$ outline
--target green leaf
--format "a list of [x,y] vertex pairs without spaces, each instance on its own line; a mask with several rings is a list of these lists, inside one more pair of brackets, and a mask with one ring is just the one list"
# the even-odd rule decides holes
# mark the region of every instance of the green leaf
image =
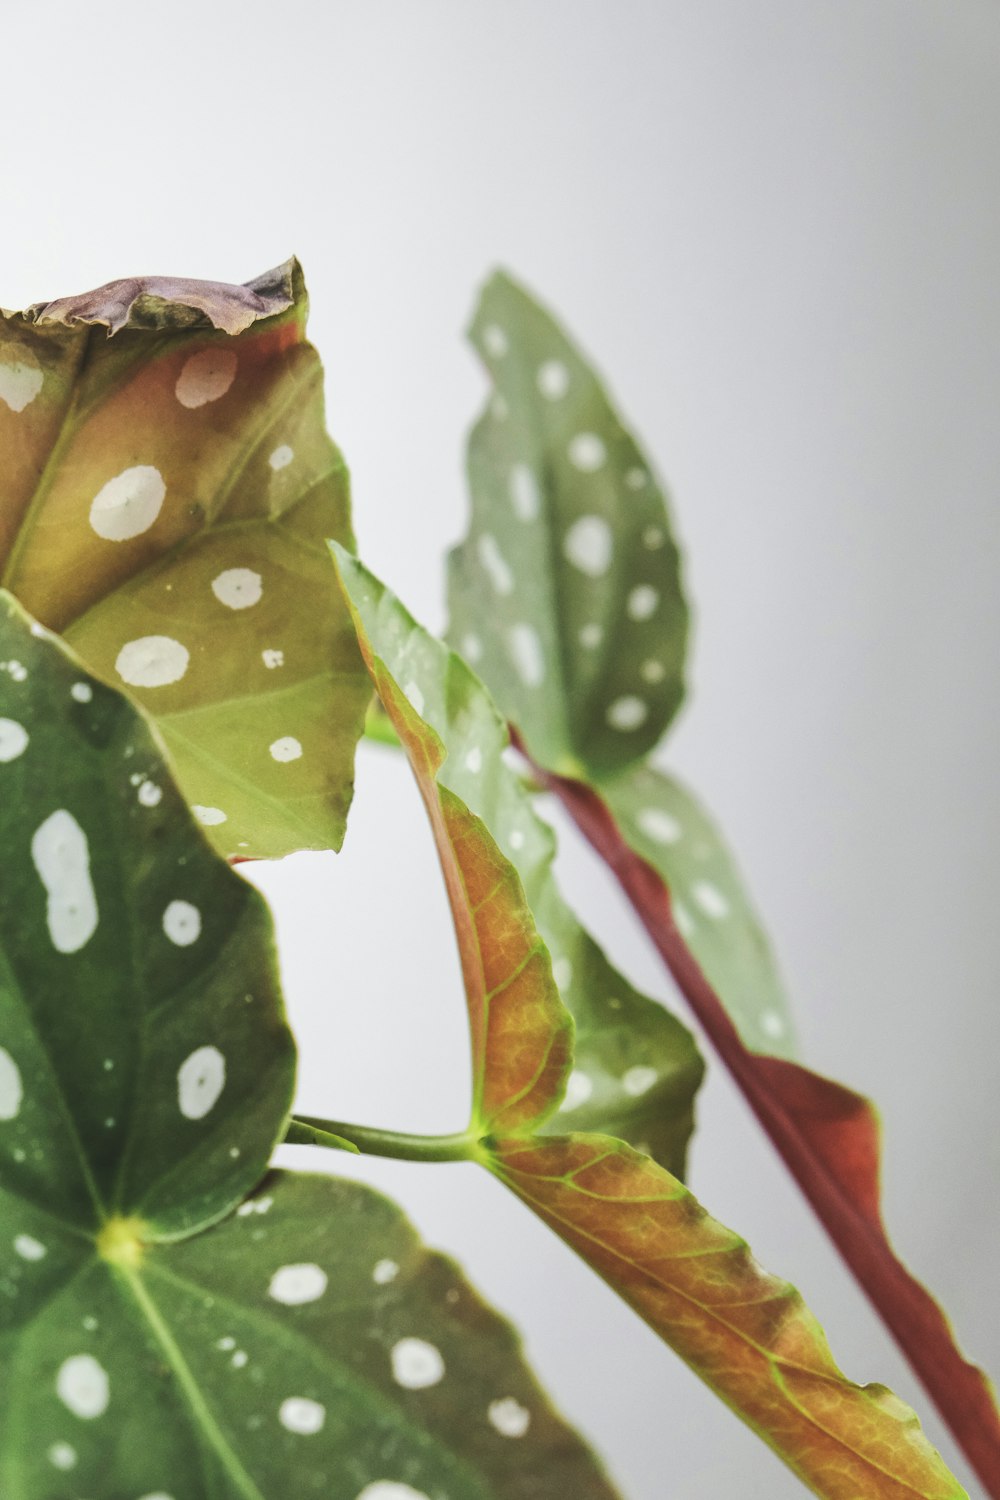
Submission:
[[684,1027],[661,1006],[638,992],[612,965],[562,901],[551,872],[556,843],[551,828],[535,814],[529,795],[502,756],[508,741],[507,729],[485,689],[467,665],[415,623],[398,600],[342,549],[337,549],[338,567],[355,613],[364,652],[373,665],[377,659],[418,712],[410,731],[419,734],[422,719],[441,743],[432,757],[436,763],[446,753],[435,779],[483,820],[518,873],[534,918],[551,956],[556,980],[576,1023],[575,1058],[566,1096],[551,1128],[588,1127],[612,1130],[681,1172],[693,1121],[693,1101],[704,1070],[693,1041]]
[[[790,1011],[772,955],[735,862],[709,819],[680,783],[640,762],[665,732],[682,699],[687,617],[666,503],[649,465],[615,415],[594,373],[552,317],[509,277],[497,273],[484,289],[470,334],[491,375],[496,394],[470,436],[471,530],[449,561],[450,636],[476,666],[538,766],[598,785],[632,847],[652,863],[671,889],[677,923],[752,1047],[781,1056],[794,1055]],[[593,435],[594,468],[572,463],[580,432]]]
[[281,1007],[268,916],[260,896],[214,853],[181,801],[156,740],[130,703],[91,676],[7,595],[0,595],[0,1203],[6,1231],[0,1250],[0,1494],[21,1500],[77,1500],[84,1494],[119,1500],[275,1500],[315,1494],[337,1500],[532,1500],[541,1492],[615,1500],[598,1464],[552,1409],[526,1369],[510,1327],[484,1306],[450,1262],[424,1250],[398,1211],[365,1187],[276,1173],[247,1199],[287,1121],[295,1057]]
[[[886,1500],[959,1500],[965,1494],[923,1435],[914,1414],[881,1386],[858,1387],[840,1373],[822,1331],[794,1288],[762,1271],[743,1240],[711,1218],[677,1178],[621,1141],[598,1134],[543,1135],[564,1092],[572,1061],[567,1042],[567,1017],[516,872],[487,828],[442,781],[448,762],[424,685],[433,679],[425,666],[432,643],[358,563],[339,551],[338,563],[355,612],[361,648],[382,703],[412,764],[434,830],[461,954],[472,1040],[474,1083],[473,1125],[481,1132],[477,1155],[599,1273],[703,1379],[825,1500],[856,1500],[863,1494]],[[439,689],[451,712],[461,700],[462,663],[453,664]]]
[[[526,1500],[542,1493],[606,1500],[616,1496],[595,1459],[556,1414],[524,1364],[517,1335],[474,1292],[452,1261],[425,1249],[398,1209],[365,1186],[302,1174],[275,1173],[223,1223],[181,1243],[144,1246],[138,1265],[112,1265],[78,1249],[75,1273],[53,1289],[5,1362],[2,1492],[26,1500],[71,1500],[81,1494],[169,1497],[184,1500],[277,1500],[313,1494],[331,1500]],[[15,1265],[23,1297],[46,1261]]]
[[492,378],[495,393],[470,436],[468,468],[473,511],[469,537],[451,554],[449,574],[450,638],[482,674],[507,718],[521,727],[538,761],[565,774],[610,775],[632,764],[653,748],[683,700],[687,613],[664,497],[647,458],[615,412],[596,375],[550,314],[505,273],[496,273],[484,289],[469,333]]
[[603,784],[600,790],[629,846],[650,863],[669,888],[674,921],[713,988],[727,1000],[729,1012],[750,1049],[785,1057],[795,1056],[794,1031],[787,999],[769,943],[732,857],[719,832],[689,790],[675,778],[649,766],[641,766]]
[[[180,798],[155,739],[129,702],[94,678],[29,620],[10,595],[0,594],[0,1041],[0,1173],[6,1222],[40,1238],[49,1218],[83,1234],[109,1216],[148,1218],[157,1237],[187,1233],[221,1216],[260,1178],[290,1106],[295,1051],[282,1012],[268,913],[257,893],[212,851]],[[6,1315],[20,1316],[17,1298],[0,1303]]]
[[304,337],[307,302],[300,269],[294,261],[244,287],[160,279],[113,283],[96,292],[0,317],[0,581],[47,626],[62,633],[99,677],[130,692],[153,716],[171,751],[182,788],[221,852],[274,857],[299,848],[340,847],[351,793],[354,751],[369,693],[348,620],[331,579],[325,537],[350,541],[348,480],[343,461],[325,433],[320,359]]

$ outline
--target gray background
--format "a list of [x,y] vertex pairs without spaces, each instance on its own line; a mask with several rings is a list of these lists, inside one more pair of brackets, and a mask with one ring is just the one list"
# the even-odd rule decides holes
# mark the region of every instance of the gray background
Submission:
[[[598,363],[671,484],[697,612],[692,698],[668,751],[728,829],[774,935],[795,1000],[806,1060],[876,1097],[886,1126],[885,1203],[898,1245],[945,1302],[970,1353],[1000,1368],[996,952],[998,517],[1000,12],[992,0],[547,0],[367,0],[360,4],[0,4],[0,302],[13,307],[143,271],[243,280],[296,251],[311,282],[314,338],[326,358],[331,426],[352,464],[362,551],[432,627],[443,624],[441,551],[462,529],[461,437],[482,395],[482,379],[459,337],[479,280],[501,261],[558,308]],[[461,1126],[468,1082],[457,968],[427,834],[406,774],[378,750],[365,750],[349,844],[340,859],[304,855],[256,876],[274,899],[292,1014],[304,1043],[301,1107],[418,1130]],[[630,1500],[796,1497],[802,1488],[584,1268],[474,1168],[335,1163],[398,1194],[429,1238],[458,1252],[482,1287],[526,1329],[530,1353],[565,1409],[593,1437]],[[885,1380],[917,1405],[949,1459],[954,1449],[719,1072],[703,1094],[692,1181],[709,1208],[748,1235],[760,1259],[801,1286],[853,1378]],[[666,999],[669,989],[605,875],[568,839],[565,884],[628,971]]]

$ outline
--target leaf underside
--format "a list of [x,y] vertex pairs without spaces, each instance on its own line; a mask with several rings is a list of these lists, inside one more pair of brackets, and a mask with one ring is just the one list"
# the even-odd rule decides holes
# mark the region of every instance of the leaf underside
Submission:
[[622,424],[591,368],[549,314],[506,274],[497,272],[484,288],[469,334],[493,381],[494,393],[470,437],[468,459],[472,514],[470,536],[451,554],[449,571],[450,639],[489,683],[506,718],[531,728],[532,746],[541,762],[556,769],[605,775],[620,771],[652,748],[673,718],[682,700],[687,611],[680,584],[680,560],[669,526],[663,493],[645,455]]
[[645,764],[601,784],[600,790],[627,844],[653,866],[670,891],[673,917],[689,948],[717,992],[726,998],[728,1011],[748,1048],[764,1053],[792,1058],[795,1045],[789,1004],[771,950],[732,855],[717,829],[688,788],[678,778]]
[[124,282],[0,319],[0,579],[41,622],[62,634],[100,678],[132,694],[151,713],[169,747],[182,788],[222,853],[274,857],[299,848],[340,847],[352,787],[354,750],[369,692],[348,621],[332,580],[325,538],[351,541],[347,471],[324,426],[321,365],[304,335],[306,296],[299,266],[293,261],[246,287],[157,279]]
[[454,795],[484,823],[516,871],[552,961],[553,974],[575,1023],[574,1064],[552,1129],[604,1128],[637,1145],[681,1175],[693,1122],[693,1102],[704,1071],[693,1040],[685,1028],[660,1005],[638,992],[614,967],[564,903],[553,880],[554,834],[534,811],[530,795],[502,757],[509,740],[506,727],[485,689],[465,663],[418,626],[401,604],[356,561],[340,551],[338,565],[369,648],[413,702],[441,744],[433,753],[437,785]]
[[831,1500],[856,1500],[863,1494],[886,1500],[958,1500],[964,1493],[925,1438],[912,1411],[881,1387],[857,1387],[838,1371],[821,1329],[793,1288],[762,1271],[740,1238],[710,1218],[677,1178],[618,1139],[581,1133],[558,1137],[541,1134],[563,1094],[572,1064],[568,1021],[517,874],[484,824],[439,779],[445,751],[436,729],[422,717],[429,701],[417,657],[428,654],[407,616],[355,561],[340,554],[340,574],[354,608],[361,648],[383,705],[412,763],[434,830],[462,957],[474,1061],[474,1124],[482,1133],[478,1149],[485,1163],[598,1271],[715,1391],[765,1439],[814,1492]]
[[676,781],[642,763],[673,721],[683,696],[688,617],[671,519],[652,465],[623,425],[594,370],[553,317],[510,277],[498,272],[484,288],[469,334],[490,375],[495,392],[469,438],[470,531],[449,561],[450,639],[479,672],[539,766],[601,785],[631,845],[658,868],[677,896],[677,913],[692,950],[727,1002],[748,1044],[784,1056],[794,1052],[790,1013],[774,959],[732,855],[694,798]]
[[127,698],[105,686],[5,594],[0,594],[0,1210],[7,1229],[0,1251],[0,1493],[15,1500],[137,1500],[283,1500],[291,1493],[340,1500],[534,1500],[543,1492],[616,1500],[596,1460],[553,1410],[524,1364],[516,1336],[474,1293],[451,1262],[424,1249],[397,1209],[363,1186],[275,1173],[248,1199],[289,1119],[295,1053],[282,1011],[268,914],[261,897],[214,852],[185,807],[154,735]]

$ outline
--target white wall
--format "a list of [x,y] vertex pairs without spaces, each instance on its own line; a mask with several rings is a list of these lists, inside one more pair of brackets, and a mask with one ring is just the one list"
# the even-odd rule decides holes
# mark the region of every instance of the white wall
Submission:
[[[440,552],[463,528],[460,446],[482,383],[459,338],[478,280],[499,260],[537,287],[598,360],[672,485],[697,609],[693,696],[668,757],[701,791],[731,834],[775,935],[795,997],[807,1061],[873,1094],[886,1122],[886,1203],[899,1247],[944,1299],[971,1354],[1000,1369],[997,1071],[998,693],[1000,254],[1000,11],[984,0],[384,0],[145,4],[8,0],[0,8],[0,302],[12,307],[142,271],[243,279],[297,251],[312,286],[314,337],[327,361],[331,425],[354,467],[358,530],[365,556],[432,626],[443,623]],[[276,904],[292,1012],[304,1042],[302,1107],[419,1130],[461,1125],[465,1069],[461,1005],[443,898],[429,874],[430,846],[405,773],[371,749],[363,754],[353,832],[340,860],[304,856],[258,874]],[[630,1500],[766,1500],[803,1493],[795,1480],[562,1248],[472,1168],[335,1163],[398,1194],[429,1238],[458,1252],[482,1287],[525,1326],[531,1353],[567,1411],[593,1435]],[[854,1378],[886,1380],[927,1414],[926,1403],[718,1072],[704,1094],[692,1178],[704,1201],[805,1292]],[[581,856],[566,882],[627,969],[661,995],[665,982],[602,874]]]

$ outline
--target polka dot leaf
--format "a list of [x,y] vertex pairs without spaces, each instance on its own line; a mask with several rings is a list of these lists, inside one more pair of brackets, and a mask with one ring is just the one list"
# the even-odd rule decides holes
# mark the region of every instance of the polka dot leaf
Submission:
[[274,857],[296,849],[340,847],[351,793],[354,751],[368,692],[345,612],[331,584],[325,537],[351,542],[347,472],[324,427],[321,365],[304,335],[307,304],[301,271],[294,261],[243,287],[157,278],[114,283],[89,293],[0,318],[0,580],[43,624],[64,635],[99,678],[130,693],[153,715],[172,755],[181,786],[220,850],[231,855]]
[[[337,565],[353,607],[364,653],[381,691],[394,694],[393,718],[405,720],[411,746],[426,742],[428,796],[452,797],[485,825],[470,841],[455,835],[463,860],[474,842],[483,861],[501,859],[513,866],[552,961],[552,976],[575,1022],[574,1057],[564,1096],[550,1128],[602,1128],[642,1147],[677,1172],[682,1171],[693,1120],[693,1101],[702,1076],[702,1064],[690,1034],[667,1010],[636,990],[613,966],[562,900],[551,872],[556,843],[551,828],[536,814],[529,794],[502,756],[508,742],[507,727],[487,692],[466,663],[418,626],[399,601],[362,566],[339,548]],[[448,814],[457,824],[462,814],[449,802]],[[492,854],[482,852],[487,840],[494,845]]]
[[[960,1500],[961,1490],[924,1437],[912,1413],[882,1387],[853,1385],[835,1365],[821,1329],[794,1288],[763,1271],[741,1238],[711,1218],[677,1178],[646,1155],[605,1133],[552,1134],[553,1117],[572,1076],[564,1011],[520,880],[485,825],[444,781],[461,745],[467,770],[480,777],[502,764],[472,731],[480,713],[497,734],[495,713],[463,663],[419,632],[397,602],[341,549],[338,565],[355,613],[361,647],[383,706],[411,762],[434,829],[461,954],[472,1040],[475,1097],[472,1116],[479,1158],[612,1286],[723,1400],[748,1422],[816,1493],[830,1500],[854,1500],[868,1492],[893,1500]],[[412,1367],[433,1379],[436,1362],[423,1358]],[[464,723],[467,739],[456,734],[453,721]]]
[[668,886],[675,923],[711,984],[726,1001],[728,1012],[751,1050],[791,1058],[795,1051],[793,1024],[784,988],[769,944],[731,854],[715,826],[689,790],[675,778],[650,766],[634,768],[601,786],[601,793],[628,844],[654,867]]
[[664,494],[647,457],[618,416],[592,367],[548,312],[506,273],[496,273],[484,289],[469,333],[493,383],[493,394],[470,437],[467,462],[473,514],[468,538],[451,554],[449,571],[450,639],[481,672],[507,718],[518,725],[539,762],[560,773],[606,776],[635,763],[655,745],[677,712],[683,696],[687,613]]
[[0,1200],[0,1493],[24,1500],[77,1500],[84,1495],[140,1500],[284,1500],[289,1493],[344,1500],[531,1500],[540,1492],[616,1500],[598,1462],[553,1410],[526,1367],[513,1330],[484,1305],[451,1262],[424,1249],[397,1209],[362,1185],[288,1173],[263,1175],[290,1108],[295,1053],[281,1006],[269,919],[261,897],[211,849],[172,781],[159,741],[130,702],[83,669],[78,659],[0,592]]
[[73,654],[24,613],[12,596],[0,591],[0,722],[19,725],[20,737],[0,736],[0,1079],[0,1155],[6,1222],[17,1223],[21,1202],[85,1231],[108,1215],[149,1218],[158,1236],[185,1233],[221,1214],[257,1180],[283,1127],[292,1085],[295,1055],[281,1005],[268,912],[259,897],[210,847],[179,794],[159,742],[131,702],[87,672]]

